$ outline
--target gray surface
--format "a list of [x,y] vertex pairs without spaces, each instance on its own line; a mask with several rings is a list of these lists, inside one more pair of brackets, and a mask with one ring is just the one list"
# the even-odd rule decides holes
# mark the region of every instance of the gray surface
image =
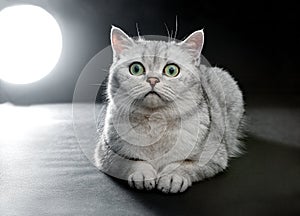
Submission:
[[[249,124],[249,135],[246,140],[247,152],[243,157],[231,161],[230,167],[226,172],[211,179],[196,184],[185,193],[178,195],[164,195],[157,192],[143,192],[132,190],[123,182],[110,178],[96,169],[82,152],[74,134],[72,119],[72,109],[70,104],[62,105],[44,105],[28,107],[16,107],[5,104],[0,106],[0,216],[17,215],[141,215],[282,215],[300,215],[300,181],[299,108],[275,108],[271,107],[259,108],[248,108]],[[89,140],[85,140],[87,151]]]

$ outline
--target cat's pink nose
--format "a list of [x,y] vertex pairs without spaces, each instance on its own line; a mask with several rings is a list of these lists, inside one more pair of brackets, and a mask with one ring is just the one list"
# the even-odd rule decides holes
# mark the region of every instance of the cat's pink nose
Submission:
[[152,88],[158,83],[161,81],[156,77],[149,77],[147,80],[147,82],[149,82]]

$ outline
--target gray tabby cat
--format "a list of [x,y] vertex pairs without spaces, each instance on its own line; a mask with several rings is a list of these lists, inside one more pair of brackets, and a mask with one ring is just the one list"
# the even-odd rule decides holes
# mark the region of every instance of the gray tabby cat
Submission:
[[219,68],[200,65],[202,47],[204,42],[204,34],[202,30],[194,32],[182,42],[168,41],[151,41],[141,38],[135,39],[131,38],[119,28],[112,26],[111,35],[111,40],[114,56],[112,65],[110,69],[107,94],[109,100],[106,111],[104,127],[95,154],[95,160],[98,167],[103,171],[110,175],[127,180],[131,187],[149,190],[156,188],[165,193],[176,193],[185,191],[192,183],[211,177],[227,168],[229,158],[237,156],[241,153],[241,144],[239,140],[241,133],[241,128],[244,111],[242,94],[233,78],[225,71]]

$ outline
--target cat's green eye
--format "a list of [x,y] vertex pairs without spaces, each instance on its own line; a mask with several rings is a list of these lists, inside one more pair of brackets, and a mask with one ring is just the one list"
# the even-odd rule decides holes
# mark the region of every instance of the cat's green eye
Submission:
[[174,77],[178,76],[179,72],[180,74],[180,70],[179,66],[178,66],[175,64],[170,64],[166,65],[163,72],[165,72],[163,73],[169,77]]
[[130,73],[135,76],[139,76],[143,74],[144,74],[145,70],[144,66],[140,63],[139,62],[135,62],[131,64],[129,68]]

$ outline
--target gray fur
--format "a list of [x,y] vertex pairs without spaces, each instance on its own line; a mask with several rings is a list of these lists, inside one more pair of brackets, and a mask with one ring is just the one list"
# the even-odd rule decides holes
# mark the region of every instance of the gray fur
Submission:
[[[109,101],[106,112],[104,128],[100,135],[100,141],[95,152],[95,158],[97,166],[109,175],[128,180],[129,185],[138,189],[145,189],[149,190],[156,188],[166,193],[184,192],[194,182],[213,176],[227,168],[229,158],[237,156],[241,153],[241,144],[239,140],[241,133],[241,125],[244,111],[242,94],[233,78],[225,71],[216,67],[208,67],[200,64],[200,56],[203,45],[203,31],[196,31],[183,42],[146,41],[140,38],[135,40],[129,37],[120,29],[113,27],[111,36],[114,55],[114,61],[110,69],[108,88],[108,97]],[[164,66],[169,63],[176,63],[180,68],[180,74],[174,78],[167,77],[162,73]],[[134,61],[142,62],[147,72],[140,76],[134,76],[129,73],[129,65]],[[152,89],[147,81],[147,77],[156,77],[161,81],[153,88],[161,97],[154,95],[144,96]]]

